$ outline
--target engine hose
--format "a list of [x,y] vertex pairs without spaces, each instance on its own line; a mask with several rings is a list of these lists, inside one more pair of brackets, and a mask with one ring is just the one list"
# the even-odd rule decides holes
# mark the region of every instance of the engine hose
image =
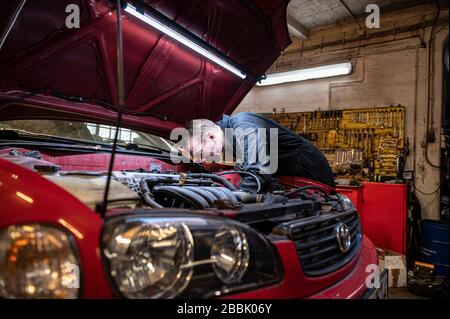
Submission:
[[237,190],[231,182],[224,178],[215,174],[195,173],[190,173],[189,172],[188,177],[197,178],[208,178],[223,185],[225,187],[232,191],[236,191]]
[[139,183],[143,200],[145,204],[152,208],[163,208],[163,206],[162,206],[155,201],[154,201],[150,195],[150,190],[147,183],[147,179],[141,179],[140,183]]
[[195,208],[200,209],[204,209],[209,207],[208,201],[201,196],[190,190],[175,186],[156,186],[153,191],[155,196],[158,195],[168,195],[185,203],[189,204]]
[[257,195],[248,193],[247,192],[237,191],[238,192],[233,192],[234,194],[240,202],[247,204],[250,203],[256,203],[257,201]]
[[164,208],[163,206],[159,204],[151,198],[150,194],[143,194],[142,196],[144,203],[148,206],[152,208]]
[[326,196],[324,197],[329,197],[329,194],[321,187],[313,185],[307,185],[309,186],[305,186],[298,188],[294,189],[286,193],[285,196],[289,196],[293,194],[297,193],[304,190],[313,189],[318,190],[324,194]]
[[250,176],[254,178],[257,184],[257,188],[256,193],[260,192],[262,188],[261,182],[258,177],[254,174],[246,171],[231,171],[227,172],[221,172],[216,174],[219,175],[228,175],[235,174],[246,175]]

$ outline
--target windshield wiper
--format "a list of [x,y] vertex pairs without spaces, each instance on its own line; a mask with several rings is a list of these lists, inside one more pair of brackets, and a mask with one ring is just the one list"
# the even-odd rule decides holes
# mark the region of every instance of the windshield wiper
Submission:
[[91,141],[73,138],[59,137],[37,133],[33,133],[17,129],[0,129],[0,139],[14,140],[21,139],[40,141],[49,142],[58,142],[66,144],[75,145],[85,145],[92,146],[98,149],[104,148],[111,148],[110,144],[103,142],[95,141]]
[[134,150],[144,152],[149,152],[147,151],[153,152],[158,151],[156,152],[163,153],[170,153],[170,151],[166,149],[161,148],[154,146],[147,145],[136,143],[123,143],[119,144],[118,145],[127,150]]
[[[40,142],[47,145],[47,146],[58,147],[58,144],[66,147],[71,146],[80,149],[84,149],[90,151],[108,151],[112,149],[112,145],[106,142],[82,140],[81,139],[61,137],[29,132],[17,129],[0,129],[0,140],[18,140]],[[131,152],[135,151],[141,153],[161,154],[166,155],[170,153],[170,150],[144,144],[130,143],[122,143],[117,145],[117,149],[120,153],[122,151]]]

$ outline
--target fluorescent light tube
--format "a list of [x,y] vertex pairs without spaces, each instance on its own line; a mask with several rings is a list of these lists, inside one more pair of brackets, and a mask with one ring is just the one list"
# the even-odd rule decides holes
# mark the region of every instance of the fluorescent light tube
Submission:
[[284,72],[269,74],[266,79],[262,80],[261,83],[257,83],[257,86],[263,86],[274,85],[284,83],[295,82],[316,79],[350,74],[352,71],[352,64],[353,63],[349,62],[342,63],[310,68]]
[[247,75],[235,67],[191,40],[185,37],[181,34],[175,30],[165,25],[161,22],[155,18],[145,13],[143,14],[137,11],[136,8],[129,4],[127,4],[124,10],[135,17],[148,24],[171,38],[193,50],[214,63],[231,72],[241,78],[245,79]]

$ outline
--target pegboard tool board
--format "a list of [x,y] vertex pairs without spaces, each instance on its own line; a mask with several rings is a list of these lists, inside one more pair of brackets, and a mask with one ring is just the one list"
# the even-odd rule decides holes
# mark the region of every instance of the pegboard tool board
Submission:
[[356,109],[287,113],[273,113],[265,115],[311,141],[324,152],[337,178],[348,180],[365,181],[384,181],[397,178],[403,170],[405,143],[405,108],[401,106],[391,107]]

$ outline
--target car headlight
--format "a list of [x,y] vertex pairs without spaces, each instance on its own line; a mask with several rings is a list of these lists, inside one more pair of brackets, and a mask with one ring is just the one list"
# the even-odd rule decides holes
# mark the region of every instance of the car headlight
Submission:
[[339,200],[339,201],[341,204],[343,211],[349,210],[350,209],[355,209],[355,208],[352,202],[347,196],[342,194],[338,194]]
[[77,298],[79,291],[79,267],[70,236],[64,231],[57,227],[38,224],[28,224],[24,225],[14,225],[0,230],[0,296],[4,298]]
[[131,215],[114,217],[106,222],[103,232],[103,254],[114,286],[122,296],[129,298],[207,298],[258,287],[279,282],[281,278],[281,266],[278,257],[271,244],[262,236],[247,226],[227,219],[206,217],[195,215],[170,214],[154,212],[150,215]]
[[211,249],[211,259],[214,271],[218,278],[225,283],[231,283],[239,281],[244,275],[248,267],[249,257],[249,249],[247,240],[245,234],[233,227],[227,226],[220,229],[215,233]]

